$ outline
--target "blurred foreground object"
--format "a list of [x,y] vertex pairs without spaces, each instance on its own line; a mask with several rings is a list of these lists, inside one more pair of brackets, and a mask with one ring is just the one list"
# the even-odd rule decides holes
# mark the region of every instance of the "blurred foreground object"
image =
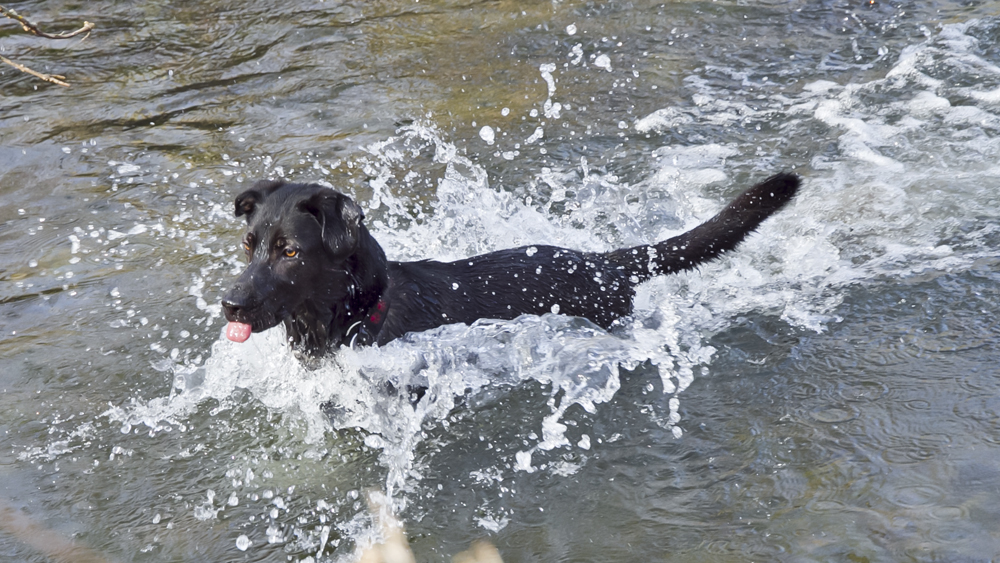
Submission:
[[[383,538],[381,542],[362,549],[359,555],[358,563],[417,563],[410,549],[403,530],[397,519],[392,515],[383,496],[375,493],[369,493],[368,498],[368,503],[373,518],[380,529]],[[469,550],[459,553],[453,557],[453,563],[503,563],[499,553],[495,546],[485,541],[475,541]]]
[[29,547],[41,554],[49,561],[57,563],[112,563],[100,554],[59,534],[37,522],[4,500],[0,499],[0,532],[14,538],[20,543]]

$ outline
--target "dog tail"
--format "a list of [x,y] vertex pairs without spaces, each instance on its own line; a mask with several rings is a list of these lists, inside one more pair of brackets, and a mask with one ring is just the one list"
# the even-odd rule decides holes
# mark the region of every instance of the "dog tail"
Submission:
[[653,245],[645,245],[613,251],[606,255],[609,261],[626,269],[632,282],[636,284],[655,276],[669,274],[693,268],[733,249],[765,220],[784,206],[795,196],[800,184],[800,177],[790,173],[779,173],[745,191],[711,219],[685,233]]

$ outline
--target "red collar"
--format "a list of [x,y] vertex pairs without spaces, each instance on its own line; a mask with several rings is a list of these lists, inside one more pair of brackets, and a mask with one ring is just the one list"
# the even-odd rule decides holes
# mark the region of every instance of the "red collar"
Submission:
[[373,308],[370,312],[369,321],[373,324],[378,325],[382,322],[384,314],[388,307],[384,300],[380,299]]

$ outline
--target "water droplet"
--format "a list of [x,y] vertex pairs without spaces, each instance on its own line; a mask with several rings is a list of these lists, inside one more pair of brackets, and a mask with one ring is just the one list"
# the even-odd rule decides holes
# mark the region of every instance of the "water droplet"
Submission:
[[531,464],[531,452],[520,451],[515,454],[515,469],[528,472],[532,472],[535,470]]
[[494,144],[495,140],[495,133],[492,127],[488,126],[483,126],[480,130],[479,134],[482,139],[489,145]]

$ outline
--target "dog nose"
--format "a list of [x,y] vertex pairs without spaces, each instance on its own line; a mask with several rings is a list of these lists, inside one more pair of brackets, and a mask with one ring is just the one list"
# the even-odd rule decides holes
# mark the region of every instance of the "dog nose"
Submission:
[[243,307],[241,303],[234,302],[233,300],[226,298],[221,303],[224,310],[226,319],[230,321],[235,321],[237,316]]

